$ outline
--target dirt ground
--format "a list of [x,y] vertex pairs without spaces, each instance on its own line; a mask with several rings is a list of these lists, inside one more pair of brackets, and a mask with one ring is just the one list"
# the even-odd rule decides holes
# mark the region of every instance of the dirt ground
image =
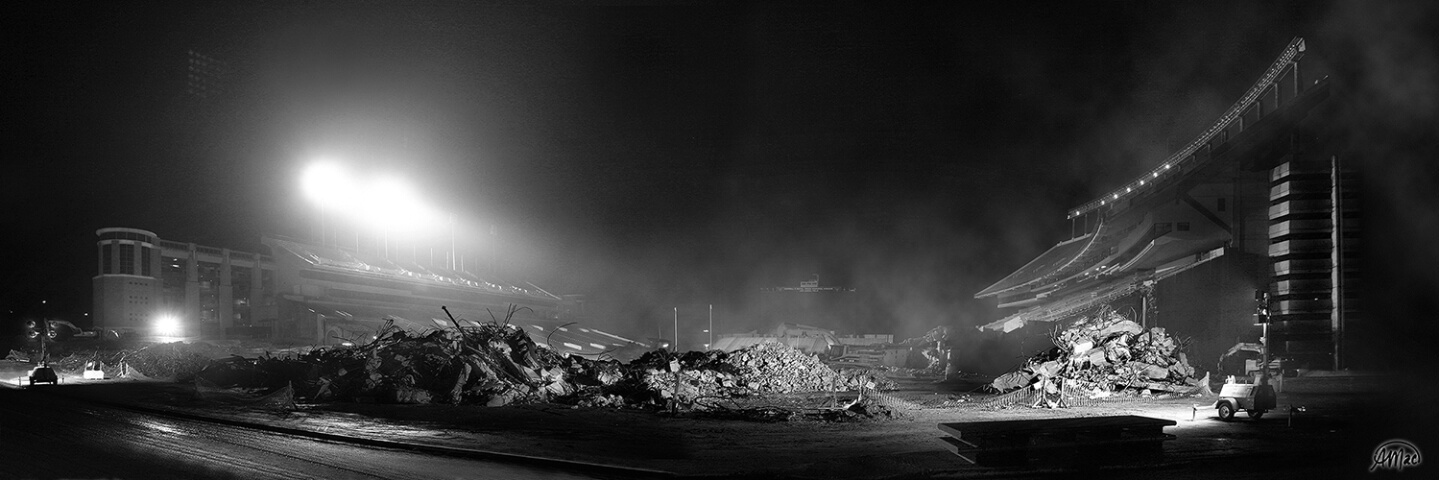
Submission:
[[[1279,394],[1280,408],[1257,421],[1242,416],[1231,422],[1220,421],[1211,407],[1216,397],[1144,397],[1120,395],[1061,409],[983,406],[984,395],[973,393],[974,384],[907,381],[890,396],[901,399],[898,417],[847,422],[736,420],[701,414],[572,407],[556,404],[497,407],[341,403],[299,406],[297,410],[276,410],[254,406],[254,395],[220,390],[197,390],[194,385],[123,380],[91,381],[68,379],[53,393],[324,433],[660,470],[683,476],[785,478],[928,478],[988,476],[1032,476],[1048,470],[1020,467],[991,468],[971,465],[950,452],[940,439],[939,423],[1086,416],[1139,415],[1174,420],[1161,462],[1117,467],[1108,477],[1139,476],[1158,469],[1181,479],[1211,471],[1263,474],[1266,478],[1337,478],[1365,473],[1372,448],[1386,438],[1424,434],[1423,425],[1433,425],[1433,413],[1411,418],[1398,412],[1415,412],[1406,398],[1383,392],[1330,390],[1325,392]],[[775,404],[821,406],[855,399],[855,393],[752,398],[750,405]],[[1355,422],[1371,413],[1372,421]]]

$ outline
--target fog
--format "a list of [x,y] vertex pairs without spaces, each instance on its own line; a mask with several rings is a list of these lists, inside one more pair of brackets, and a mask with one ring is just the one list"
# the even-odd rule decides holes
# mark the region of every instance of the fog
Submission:
[[[143,227],[167,238],[253,251],[261,233],[311,236],[317,215],[298,193],[298,171],[320,155],[341,159],[357,169],[392,172],[420,185],[427,199],[459,220],[455,235],[466,258],[561,294],[585,294],[594,326],[636,336],[662,335],[675,306],[714,306],[726,332],[772,329],[775,297],[760,290],[810,280],[854,290],[822,300],[813,318],[842,333],[891,333],[903,339],[942,325],[962,333],[968,362],[1001,362],[984,352],[1019,350],[973,328],[1004,314],[972,296],[1072,234],[1065,213],[1152,168],[1201,132],[1256,79],[1293,36],[1308,38],[1311,60],[1334,68],[1337,90],[1352,92],[1371,153],[1360,159],[1377,213],[1376,238],[1432,238],[1436,227],[1432,124],[1436,105],[1432,7],[1423,2],[1282,2],[1205,4],[1021,3],[990,9],[951,4],[796,6],[744,3],[671,7],[315,3],[296,5],[43,7],[24,12],[26,25],[7,54],[24,73],[7,73],[15,97],[5,156],[27,159],[0,183],[7,205],[47,198],[41,208],[8,210],[6,222],[48,239],[18,271],[55,268],[53,279],[36,283],[19,274],[5,276],[7,306],[51,295],[72,315],[88,310],[94,229],[109,226]],[[1375,289],[1380,302],[1405,305],[1435,286],[1419,265],[1436,265],[1436,249],[1409,244],[1374,254],[1412,279],[1402,290]],[[184,54],[192,49],[226,62],[223,94],[199,103],[184,95]],[[431,232],[429,243],[444,244],[445,231]]]

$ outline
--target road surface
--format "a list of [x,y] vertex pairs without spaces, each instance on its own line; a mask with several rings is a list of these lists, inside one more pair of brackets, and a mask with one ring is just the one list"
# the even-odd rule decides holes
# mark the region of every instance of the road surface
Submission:
[[40,392],[0,387],[0,478],[99,478],[192,479],[196,478],[273,479],[316,478],[361,479],[446,479],[601,478],[605,477],[532,465],[519,465],[330,442],[264,431],[155,415],[101,406]]

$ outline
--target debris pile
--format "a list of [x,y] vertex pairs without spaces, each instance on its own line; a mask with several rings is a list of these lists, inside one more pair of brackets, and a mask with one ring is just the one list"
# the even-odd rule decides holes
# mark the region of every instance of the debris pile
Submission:
[[859,371],[837,372],[824,364],[816,355],[808,354],[782,344],[759,344],[752,347],[730,353],[724,361],[734,368],[744,383],[748,393],[782,393],[855,390],[864,389],[893,389],[893,383],[880,377],[875,377]]
[[1076,392],[1087,392],[1088,396],[1102,396],[1119,389],[1138,388],[1183,393],[1196,389],[1201,383],[1193,377],[1195,371],[1182,351],[1182,343],[1157,326],[1146,330],[1137,323],[1106,307],[1092,316],[1080,318],[1064,328],[1056,330],[1051,336],[1055,347],[1030,358],[1022,369],[998,377],[990,384],[993,391],[1008,392],[1027,387],[1033,389],[1039,405],[1063,406],[1064,398]]
[[[203,343],[184,343],[177,342],[151,345],[136,349],[104,350],[99,349],[74,352],[62,358],[50,360],[49,364],[61,372],[80,375],[88,363],[98,362],[106,377],[114,378],[127,374],[166,380],[187,381],[209,366],[212,357],[220,353],[217,347]],[[12,351],[12,357],[19,353]]]
[[763,343],[732,352],[715,351],[691,352],[675,357],[665,352],[651,352],[631,364],[631,368],[642,370],[642,382],[646,390],[654,392],[665,402],[674,401],[688,408],[713,408],[705,400],[769,394],[886,389],[894,389],[894,382],[859,369],[837,371],[822,363],[818,357],[780,343]]
[[267,355],[257,359],[237,357],[216,361],[197,376],[218,386],[249,388],[293,385],[296,396],[314,401],[343,401],[418,404],[433,403],[503,405],[524,401],[545,401],[576,392],[575,380],[595,376],[581,358],[563,356],[537,345],[522,331],[510,325],[489,324],[462,330],[434,330],[424,334],[416,334],[388,325],[368,344],[353,348],[317,349],[300,356],[276,357]]
[[290,385],[296,398],[314,402],[341,401],[413,404],[437,403],[499,406],[518,403],[557,402],[596,407],[671,407],[704,411],[713,401],[776,393],[815,392],[892,388],[893,383],[862,371],[835,372],[813,356],[780,344],[763,344],[733,352],[714,351],[678,353],[653,351],[626,365],[614,360],[591,360],[575,355],[562,355],[534,343],[524,331],[507,324],[492,323],[481,326],[413,333],[387,325],[367,344],[348,348],[316,349],[302,355],[221,358],[195,374],[196,381],[217,387],[270,391]]

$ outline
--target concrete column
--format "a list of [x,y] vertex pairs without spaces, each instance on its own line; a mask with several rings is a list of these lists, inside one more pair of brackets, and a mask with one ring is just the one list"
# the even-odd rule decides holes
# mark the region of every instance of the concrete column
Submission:
[[143,271],[142,268],[142,245],[138,242],[133,242],[127,245],[132,251],[131,267],[133,275],[141,275]]
[[152,304],[152,311],[158,311],[163,308],[165,302],[164,298],[163,277],[163,251],[157,241],[150,249],[150,271],[152,280],[150,282],[151,298],[155,300]]
[[313,337],[318,344],[323,344],[326,340],[325,336],[326,324],[326,316],[316,313],[311,315],[314,320],[315,328]]
[[157,243],[148,249],[150,249],[150,268],[151,276],[157,280],[163,278],[162,268],[163,264],[163,252]]
[[261,313],[264,309],[262,296],[263,292],[261,283],[262,279],[262,265],[259,253],[252,254],[253,265],[250,271],[250,286],[248,291],[250,320],[252,325],[261,319]]
[[1332,368],[1337,371],[1345,368],[1343,344],[1345,333],[1344,311],[1343,236],[1343,212],[1342,197],[1343,183],[1340,162],[1337,156],[1331,156],[1331,183],[1330,187],[1331,201],[1331,287],[1330,291],[1331,307],[1330,317],[1333,348],[1332,352]]
[[234,326],[234,295],[232,281],[231,251],[227,249],[222,249],[219,279],[217,314],[220,318],[218,324],[221,336],[225,336],[227,329]]
[[197,328],[200,324],[200,309],[198,270],[198,259],[195,244],[189,244],[185,267],[186,274],[185,291],[185,307],[182,320],[191,329]]

